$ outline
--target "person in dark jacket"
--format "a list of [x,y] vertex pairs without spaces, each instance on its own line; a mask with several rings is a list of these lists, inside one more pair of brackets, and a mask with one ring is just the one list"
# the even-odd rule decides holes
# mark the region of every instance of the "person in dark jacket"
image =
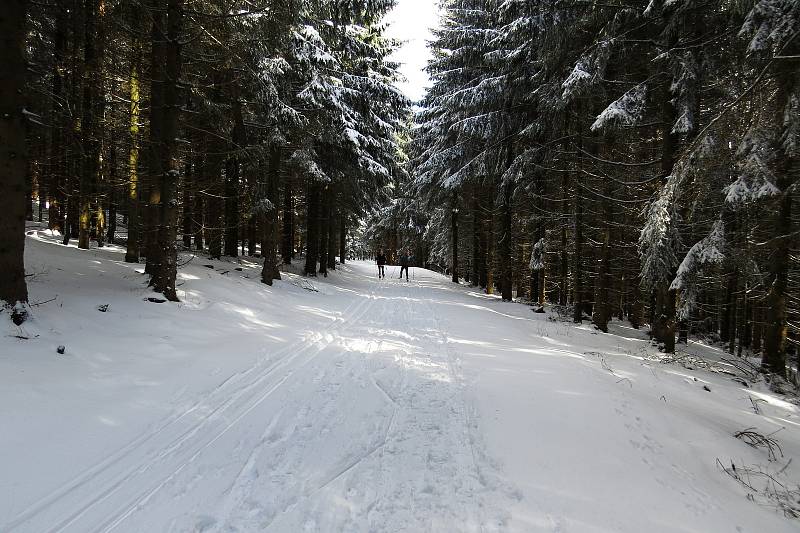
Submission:
[[403,272],[405,269],[406,281],[408,281],[409,270],[409,266],[411,262],[411,256],[406,248],[400,258],[400,263],[401,267],[400,272],[400,280],[403,276]]
[[385,278],[385,271],[386,257],[381,247],[378,252],[376,260],[378,266],[379,278]]

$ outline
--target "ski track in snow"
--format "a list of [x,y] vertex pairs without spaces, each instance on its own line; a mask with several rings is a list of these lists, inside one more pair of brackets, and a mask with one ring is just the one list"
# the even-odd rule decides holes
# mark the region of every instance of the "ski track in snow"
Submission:
[[[362,317],[369,299],[353,300],[343,315],[327,328],[311,337],[299,340],[278,351],[271,357],[265,357],[252,367],[223,381],[219,386],[196,404],[158,424],[154,430],[144,434],[114,454],[31,506],[4,526],[10,530],[56,506],[69,509],[67,516],[59,522],[46,527],[45,531],[63,531],[73,527],[80,531],[109,531],[142,506],[170,480],[232,428],[246,415],[275,392],[297,370],[288,366],[302,358],[308,359],[318,355],[333,339],[337,324],[347,324]],[[89,526],[75,525],[87,512],[118,495],[116,499],[122,500],[104,523]],[[284,375],[273,376],[285,367],[289,367]],[[267,381],[272,377],[276,378],[274,382]]]
[[[104,357],[115,339],[93,337],[101,363],[74,336],[67,339],[76,356],[49,360],[41,351],[43,343],[26,342],[24,355],[0,359],[11,380],[11,406],[35,399],[31,415],[0,410],[21,435],[9,445],[0,440],[0,467],[14,474],[8,482],[0,477],[0,495],[11,497],[0,514],[0,532],[279,532],[609,532],[789,531],[795,528],[765,504],[748,501],[745,492],[716,467],[717,457],[744,465],[765,465],[765,455],[731,436],[746,426],[779,436],[787,458],[800,456],[798,408],[760,389],[744,389],[725,376],[651,362],[645,341],[630,330],[628,339],[531,315],[530,309],[452,283],[444,276],[419,270],[415,280],[375,279],[374,265],[355,261],[320,281],[312,294],[285,282],[268,291],[246,279],[213,279],[203,266],[187,269],[186,280],[198,280],[186,293],[186,308],[142,307],[116,296],[118,279],[110,279],[111,293],[93,294],[90,301],[107,297],[123,316],[157,327],[158,354],[140,358],[138,329],[125,342],[123,356]],[[29,394],[41,365],[50,365],[44,377],[68,403],[55,411],[47,389]],[[81,252],[55,248],[77,273],[87,262]],[[54,310],[47,318],[54,327],[81,329]],[[28,419],[41,424],[55,425],[49,442]],[[111,269],[108,250],[97,253],[97,268]],[[171,338],[173,323],[155,324],[159,317],[172,317],[179,326]],[[754,396],[762,401],[760,415],[749,409]],[[61,464],[73,454],[77,457],[74,470]],[[12,373],[26,371],[25,378],[16,385]],[[163,405],[144,402],[151,392]],[[139,379],[160,387],[143,389]],[[36,253],[51,251],[36,242]],[[200,330],[222,320],[222,327]],[[72,299],[70,312],[82,310]]]
[[[252,366],[227,378],[201,400],[153,425],[151,429],[27,508],[2,526],[4,530],[85,531],[141,530],[138,524],[152,506],[169,506],[172,500],[191,497],[192,487],[202,486],[202,478],[236,472],[225,493],[217,496],[217,512],[199,512],[192,530],[259,531],[410,531],[433,530],[490,531],[503,522],[502,513],[484,503],[490,491],[477,463],[468,410],[461,393],[462,385],[433,306],[424,302],[424,288],[394,280],[367,280],[338,318],[322,331],[296,341],[270,355],[266,353]],[[330,433],[336,433],[337,459],[333,464],[315,464],[314,456],[324,456]],[[183,518],[173,523],[171,529],[188,530]],[[352,393],[353,388],[370,392],[364,399]]]
[[[450,363],[438,322],[430,319],[431,308],[412,296],[420,289],[411,285],[397,287],[384,280],[371,296],[370,310],[360,324],[350,324],[356,342],[367,339],[360,349],[349,351],[345,340],[343,356],[350,358],[346,365],[339,357],[328,358],[304,378],[316,385],[315,393],[305,397],[307,402],[283,432],[271,425],[247,458],[213,524],[225,531],[311,531],[418,531],[456,528],[463,531],[487,531],[482,495],[489,492],[477,473],[474,455],[463,416],[466,411],[459,393],[460,383]],[[359,427],[356,421],[346,416],[337,400],[340,384],[346,394],[352,388],[378,392],[377,412],[368,418],[368,431],[350,435],[337,463],[325,466],[318,474],[295,480],[291,473],[303,470],[307,450],[324,449],[327,436],[338,428]],[[391,348],[400,337],[411,341],[404,347]],[[338,500],[346,500],[345,509],[331,504]]]

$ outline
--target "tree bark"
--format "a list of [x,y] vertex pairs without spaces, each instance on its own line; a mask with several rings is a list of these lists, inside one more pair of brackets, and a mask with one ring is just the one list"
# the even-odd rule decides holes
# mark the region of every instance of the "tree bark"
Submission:
[[458,213],[457,200],[454,196],[452,203],[451,212],[451,254],[452,262],[451,266],[452,282],[459,283],[458,266]]
[[491,192],[496,188],[492,185],[488,189],[486,196],[487,209],[485,221],[486,242],[485,249],[486,288],[485,291],[488,294],[494,294],[495,290],[494,265],[495,246],[494,225],[494,219],[493,215],[495,211],[494,206],[495,202]]
[[200,189],[206,185],[206,176],[207,172],[206,165],[206,158],[199,154],[195,161],[195,181],[197,185],[194,196],[193,217],[192,227],[194,236],[194,244],[195,250],[200,251],[204,250],[205,245],[204,238],[204,232],[205,220],[204,216],[205,206],[204,196]]
[[583,314],[583,282],[582,269],[583,237],[583,211],[581,195],[576,191],[574,201],[574,221],[575,227],[574,246],[573,269],[573,306],[574,304],[573,321],[576,323],[581,323]]
[[328,240],[327,266],[329,270],[336,270],[337,230],[335,205],[336,203],[336,195],[333,194],[330,201],[328,229],[329,227]]
[[473,191],[471,202],[472,238],[472,264],[471,285],[476,286],[480,286],[481,279],[480,278],[481,269],[480,264],[482,259],[481,248],[481,241],[482,219],[480,211],[480,205],[479,190],[477,185]]
[[81,166],[79,181],[79,221],[78,248],[89,249],[91,212],[90,205],[97,185],[97,157],[99,152],[97,145],[96,89],[95,84],[99,74],[96,41],[96,27],[101,0],[89,0],[85,2],[84,23],[84,55],[83,62],[85,78],[83,82],[81,133],[82,143]]
[[0,292],[0,301],[11,307],[18,302],[27,302],[28,298],[24,267],[26,178],[28,161],[26,142],[25,100],[26,64],[25,53],[26,19],[28,7],[28,0],[10,0],[0,16],[0,115],[0,212]]
[[183,207],[182,216],[182,241],[184,246],[187,250],[191,250],[192,240],[192,229],[193,207],[194,203],[193,198],[194,193],[196,178],[193,165],[191,160],[191,156],[188,156],[185,164],[183,190],[182,191],[182,203]]
[[270,207],[263,217],[262,255],[264,259],[261,277],[262,282],[268,285],[272,285],[273,280],[281,279],[278,267],[277,251],[278,229],[278,196],[280,175],[282,159],[282,149],[278,146],[273,146],[270,151],[270,157],[267,178],[266,196],[270,203]]
[[107,242],[111,244],[115,244],[116,230],[117,224],[116,220],[118,209],[118,193],[116,184],[117,182],[117,151],[116,140],[112,135],[109,139],[109,158],[107,179],[109,184],[107,188],[108,200]]
[[[501,275],[501,298],[506,301],[513,301],[513,271],[512,244],[513,198],[514,184],[509,180],[503,185],[502,226],[501,230],[500,253],[501,253],[500,262],[502,266]],[[509,154],[509,159],[508,166],[510,166],[511,156],[513,155]]]
[[155,291],[163,294],[169,301],[178,301],[176,290],[177,260],[177,221],[178,208],[177,189],[180,173],[176,141],[178,133],[180,105],[179,100],[179,82],[182,65],[180,43],[183,13],[183,0],[166,0],[167,18],[167,41],[164,49],[166,62],[163,89],[163,121],[159,143],[160,168],[164,170],[160,178],[160,193],[158,240],[159,261],[150,283]]
[[317,272],[317,265],[319,250],[319,227],[320,193],[321,185],[311,180],[308,185],[306,227],[306,254],[304,270],[304,274],[308,276],[316,276]]
[[[777,150],[780,154],[776,170],[776,185],[780,192],[777,208],[771,230],[774,247],[770,265],[771,284],[766,298],[766,313],[763,334],[763,352],[762,365],[765,370],[786,377],[788,316],[787,307],[788,278],[790,261],[790,250],[796,241],[792,236],[795,231],[792,216],[793,189],[800,177],[800,164],[797,147],[789,148],[787,143],[781,143]],[[800,98],[800,67],[796,59],[782,61],[776,74],[777,89],[775,123],[779,131],[783,131],[785,122],[790,115],[791,106]],[[783,55],[797,57],[800,53],[800,37],[794,35],[786,48],[782,51]],[[795,115],[791,120],[798,121]]]
[[54,45],[54,53],[52,65],[52,115],[51,120],[54,126],[51,132],[49,153],[51,160],[50,170],[47,182],[49,204],[48,213],[48,228],[54,231],[64,232],[63,210],[64,200],[64,182],[66,171],[66,155],[64,149],[64,132],[67,128],[63,102],[65,82],[64,75],[64,61],[67,50],[66,32],[67,28],[67,7],[64,0],[58,0],[56,4],[57,13],[55,22]]
[[346,216],[344,212],[340,212],[339,221],[339,229],[340,233],[339,238],[339,245],[340,263],[345,264],[347,252],[346,241],[347,229]]
[[139,135],[139,123],[141,111],[140,102],[141,47],[138,37],[134,35],[132,46],[134,56],[131,61],[131,70],[129,76],[129,93],[130,99],[129,122],[129,129],[130,143],[128,157],[128,185],[127,189],[128,213],[128,239],[126,245],[126,252],[125,261],[131,263],[138,263],[140,255],[140,242],[141,216],[139,170],[138,169],[140,144]]
[[91,202],[93,210],[93,220],[94,232],[98,247],[104,247],[105,230],[107,222],[105,209],[108,195],[107,164],[108,158],[103,159],[102,155],[105,143],[105,135],[102,123],[105,116],[106,103],[103,61],[106,51],[105,41],[106,27],[104,20],[106,11],[105,0],[97,0],[95,40],[95,60],[93,81],[96,85],[94,89],[96,103],[93,112],[92,136],[93,142],[93,153],[90,154],[93,171],[91,178]]
[[239,216],[239,185],[241,170],[240,152],[247,144],[246,130],[244,125],[241,100],[238,95],[238,89],[234,89],[232,110],[233,114],[232,148],[236,154],[228,160],[225,185],[225,255],[233,257],[238,256],[239,230],[240,223]]
[[162,151],[163,128],[167,111],[165,104],[165,91],[166,77],[165,64],[167,57],[167,39],[166,32],[167,16],[164,4],[166,0],[150,0],[150,5],[152,24],[151,28],[150,99],[149,131],[147,193],[148,200],[144,213],[143,235],[144,253],[146,257],[145,272],[153,276],[160,270],[161,252],[158,242],[160,210],[163,174],[167,170],[163,168]]
[[318,219],[318,232],[319,246],[318,250],[319,258],[319,273],[326,277],[328,274],[328,252],[329,248],[328,243],[330,219],[331,199],[331,185],[322,186],[320,207]]
[[246,229],[247,233],[247,255],[251,257],[255,256],[257,252],[257,248],[259,240],[258,235],[259,226],[258,217],[251,215],[247,220],[247,225]]
[[285,184],[283,203],[282,230],[282,237],[281,250],[282,260],[284,264],[290,264],[293,258],[294,236],[294,208],[293,185],[292,175],[290,175]]
[[758,305],[753,305],[753,315],[752,340],[751,347],[754,354],[761,352],[762,347],[763,325],[762,317],[763,315],[763,311],[762,307]]
[[[658,292],[657,303],[652,330],[657,341],[664,343],[664,353],[674,353],[676,326],[675,307],[676,291],[669,288],[671,280],[658,280],[654,289]],[[661,114],[662,122],[661,169],[662,183],[665,183],[668,177],[672,172],[675,161],[675,156],[678,140],[676,136],[672,131],[672,126],[677,118],[670,88],[667,84],[663,89]]]
[[239,230],[238,192],[239,170],[239,163],[236,157],[227,159],[226,166],[224,188],[224,255],[237,258],[238,254]]
[[568,249],[568,239],[566,223],[569,217],[569,173],[565,170],[562,174],[561,190],[562,194],[561,202],[562,206],[562,216],[560,236],[561,245],[560,254],[559,304],[566,307],[568,301],[569,286],[568,284],[569,272]]

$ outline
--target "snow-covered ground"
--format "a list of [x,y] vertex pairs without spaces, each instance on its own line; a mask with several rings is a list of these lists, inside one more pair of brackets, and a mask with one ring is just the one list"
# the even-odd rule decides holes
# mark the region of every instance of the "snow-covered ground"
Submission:
[[[34,318],[18,329],[5,320],[0,346],[0,532],[321,531],[782,532],[798,529],[759,492],[752,495],[717,465],[762,468],[794,487],[800,470],[788,459],[800,457],[800,411],[759,384],[752,389],[726,375],[654,361],[655,351],[639,333],[614,326],[619,335],[597,333],[457,285],[437,274],[415,268],[411,282],[376,278],[373,264],[352,262],[326,279],[306,281],[290,274],[271,288],[258,283],[258,264],[195,258],[179,269],[181,304],[149,302],[140,265],[126,265],[118,247],[87,251],[62,247],[46,234],[31,230],[26,251]],[[748,427],[770,435],[782,446],[784,456],[770,463],[765,449],[754,449],[732,435]]]

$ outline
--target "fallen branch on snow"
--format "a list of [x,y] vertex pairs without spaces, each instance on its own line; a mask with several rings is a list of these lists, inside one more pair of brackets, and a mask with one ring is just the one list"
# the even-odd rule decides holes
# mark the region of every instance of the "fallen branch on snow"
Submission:
[[741,440],[753,448],[765,448],[767,451],[769,461],[776,461],[779,454],[782,459],[783,455],[782,449],[779,443],[769,435],[763,435],[755,431],[756,428],[748,428],[733,434],[736,438]]
[[787,481],[779,479],[791,462],[791,458],[781,469],[774,472],[768,471],[759,466],[736,466],[731,460],[730,467],[726,466],[717,458],[717,465],[728,475],[750,491],[747,495],[748,499],[761,505],[772,507],[782,512],[787,518],[800,519],[800,486],[791,484]]

